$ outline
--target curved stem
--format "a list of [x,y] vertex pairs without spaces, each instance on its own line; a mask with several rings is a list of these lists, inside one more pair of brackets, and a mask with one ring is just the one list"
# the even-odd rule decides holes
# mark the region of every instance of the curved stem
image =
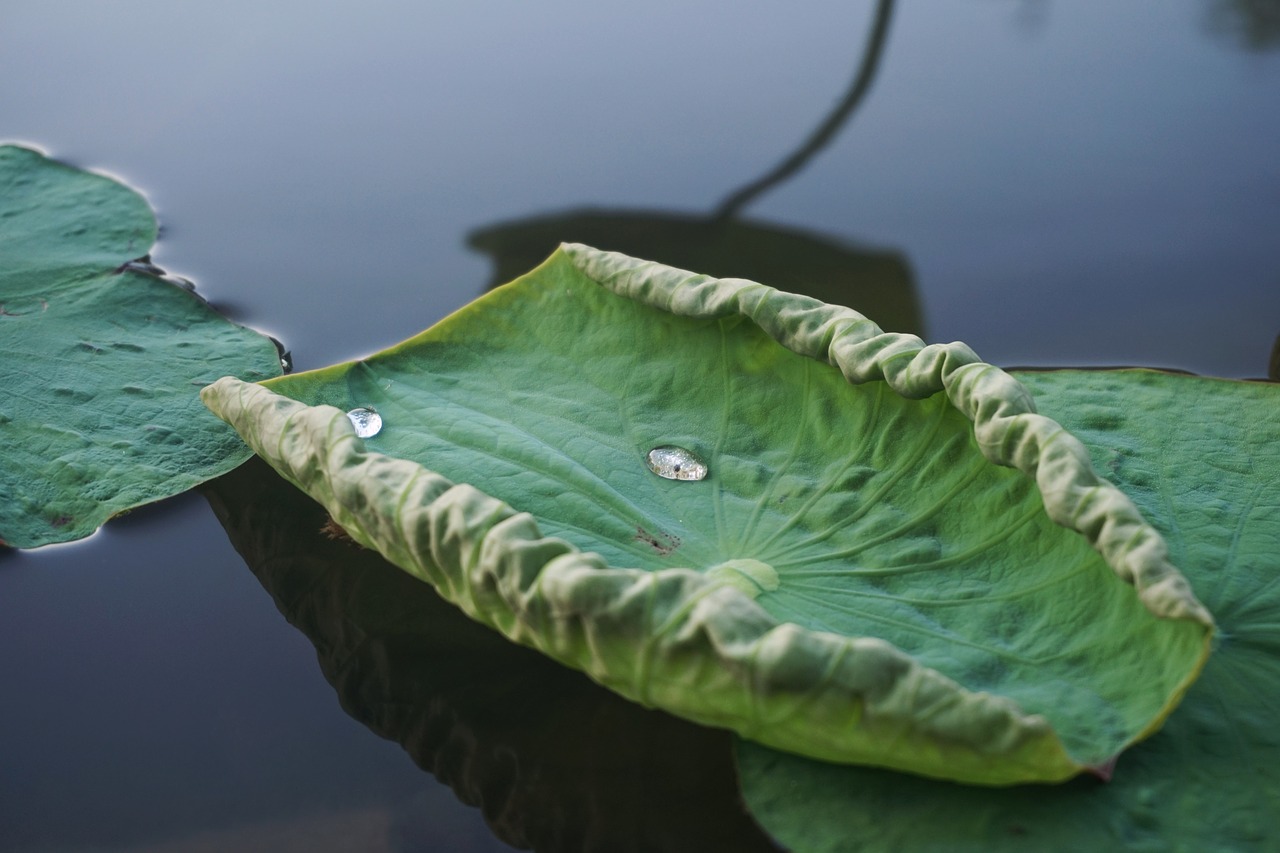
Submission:
[[831,142],[843,124],[860,104],[876,76],[885,43],[895,0],[879,0],[861,62],[849,91],[833,111],[814,131],[800,148],[763,176],[729,195],[719,206],[712,217],[719,221],[730,219],[765,192],[787,179],[802,168],[815,154]]

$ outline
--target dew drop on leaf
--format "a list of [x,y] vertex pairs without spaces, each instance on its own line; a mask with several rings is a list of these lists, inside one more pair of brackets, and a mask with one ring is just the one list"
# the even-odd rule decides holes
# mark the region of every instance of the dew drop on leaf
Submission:
[[358,407],[347,412],[347,416],[353,425],[358,437],[367,438],[377,435],[382,429],[383,421],[380,415],[372,408]]
[[663,478],[679,480],[702,480],[707,476],[708,470],[706,465],[697,455],[686,449],[675,446],[665,445],[653,448],[647,455],[647,464],[651,471]]

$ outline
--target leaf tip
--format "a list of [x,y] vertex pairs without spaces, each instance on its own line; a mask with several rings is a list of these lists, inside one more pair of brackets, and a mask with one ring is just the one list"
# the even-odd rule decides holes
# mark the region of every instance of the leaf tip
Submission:
[[1103,782],[1110,782],[1112,778],[1117,761],[1118,756],[1114,756],[1099,764],[1087,766],[1086,771]]

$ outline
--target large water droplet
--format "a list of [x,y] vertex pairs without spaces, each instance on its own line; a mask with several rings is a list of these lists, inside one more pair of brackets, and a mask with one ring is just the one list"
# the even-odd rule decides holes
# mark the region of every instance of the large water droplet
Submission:
[[347,412],[347,416],[353,425],[358,437],[365,438],[377,435],[382,429],[383,421],[380,415],[372,408],[358,407]]
[[652,449],[647,456],[647,464],[651,471],[664,478],[678,480],[702,480],[708,475],[707,465],[696,455],[687,449],[675,446],[665,445]]

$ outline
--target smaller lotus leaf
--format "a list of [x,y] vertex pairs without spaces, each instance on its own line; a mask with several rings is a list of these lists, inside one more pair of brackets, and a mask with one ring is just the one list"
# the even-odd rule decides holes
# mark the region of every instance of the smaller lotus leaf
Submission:
[[161,277],[153,265],[128,263],[149,253],[156,236],[155,218],[143,197],[113,179],[68,167],[22,146],[0,146],[0,417],[4,454],[0,467],[0,543],[26,548],[85,537],[116,513],[182,492],[241,463],[248,455],[235,435],[201,406],[196,390],[224,373],[255,380],[279,375],[282,366],[275,346],[269,339],[226,321],[190,291]]
[[[1120,749],[1156,729],[1204,664],[1213,622],[1166,556],[1164,543],[1123,494],[1094,475],[1084,447],[1055,423],[1035,414],[1024,387],[959,344],[926,347],[914,336],[887,334],[858,313],[742,280],[719,280],[572,244],[525,277],[486,296],[415,338],[368,359],[258,385],[223,379],[203,391],[204,400],[284,476],[318,499],[353,537],[432,585],[473,617],[576,668],[625,696],[792,752],[988,784],[1060,779],[1106,766]],[[378,412],[380,430],[359,439],[346,412],[357,407]]]

